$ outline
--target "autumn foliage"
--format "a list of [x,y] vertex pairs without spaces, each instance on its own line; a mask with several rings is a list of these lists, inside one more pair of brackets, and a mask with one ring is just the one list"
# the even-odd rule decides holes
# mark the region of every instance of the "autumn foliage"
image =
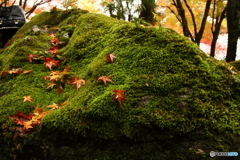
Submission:
[[106,56],[106,61],[112,63],[114,62],[114,59],[118,58],[112,53],[108,54]]
[[[47,106],[47,108],[52,108],[49,110],[45,111],[45,109],[43,108],[36,107],[33,112],[34,113],[29,113],[25,114],[21,111],[16,111],[16,113],[7,118],[14,119],[14,121],[12,121],[18,125],[19,126],[15,129],[19,131],[20,135],[25,135],[35,128],[36,126],[40,124],[45,115],[49,113],[51,111],[58,109],[62,107],[68,103],[68,101],[65,101],[65,102],[59,105],[58,105],[54,103],[51,105]],[[25,97],[25,99],[31,97],[29,96],[27,97]]]
[[100,81],[104,82],[105,86],[107,83],[108,82],[113,82],[109,77],[111,76],[101,76],[97,79]]
[[113,97],[113,100],[116,100],[118,103],[120,108],[121,106],[122,108],[122,104],[123,100],[126,100],[124,93],[127,91],[121,90],[113,90],[114,94],[115,93]]
[[[53,13],[44,13],[17,32],[23,37],[15,37],[11,46],[7,47],[0,58],[2,75],[0,89],[0,144],[1,148],[0,159],[47,159],[127,159],[131,160],[152,159],[170,160],[179,158],[186,159],[203,159],[210,155],[197,153],[200,149],[205,152],[212,148],[219,149],[223,148],[237,151],[231,146],[238,146],[233,141],[229,144],[224,142],[229,135],[237,141],[239,136],[231,134],[238,131],[239,103],[239,75],[237,70],[224,62],[217,62],[206,56],[189,40],[167,28],[160,28],[144,27],[96,14],[77,15],[76,12],[82,12],[82,10],[75,10],[69,14],[58,10]],[[39,34],[33,35],[31,31],[31,23],[43,27],[42,22],[51,24]],[[59,60],[59,64],[47,67],[44,63],[48,60],[52,63]],[[56,37],[59,41],[58,46],[54,46],[50,40]],[[75,24],[77,28],[65,27],[66,23]],[[73,33],[70,38],[64,37],[65,33]],[[52,29],[55,25],[62,28],[58,30]],[[57,55],[50,52],[58,48]],[[30,40],[25,40],[25,36],[29,36]],[[212,135],[219,135],[213,139]],[[68,104],[62,105],[67,100]],[[199,140],[205,140],[202,144]],[[42,18],[48,17],[46,21]]]

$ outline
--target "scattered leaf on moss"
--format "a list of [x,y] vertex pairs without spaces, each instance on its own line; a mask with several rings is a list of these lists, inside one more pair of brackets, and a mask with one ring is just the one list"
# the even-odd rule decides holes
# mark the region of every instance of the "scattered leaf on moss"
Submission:
[[115,58],[117,58],[112,52],[111,54],[107,54],[106,57],[106,61],[109,62],[113,63]]
[[38,55],[34,54],[30,54],[30,56],[29,54],[26,60],[30,62],[31,63],[33,63],[33,59],[34,61],[35,59]]
[[119,107],[122,107],[122,101],[125,100],[126,100],[124,93],[127,91],[121,90],[113,90],[114,94],[115,93],[113,97],[114,100],[118,100],[117,101],[119,105]]
[[7,73],[8,75],[8,71],[2,71],[1,73],[1,77],[5,77],[6,75]]
[[54,103],[51,105],[46,106],[52,109],[50,110],[54,110],[59,109],[59,107],[56,103]]
[[48,82],[47,90],[49,88],[53,88],[56,84],[57,83],[50,82],[49,84]]
[[78,89],[83,85],[85,85],[86,81],[77,77],[72,77],[71,80],[70,78],[68,83],[70,84],[74,84],[77,89]]
[[25,101],[32,102],[33,101],[31,96],[26,96],[22,97],[24,98],[23,102],[27,102]]
[[7,72],[10,74],[20,74],[22,72],[21,69],[22,68],[14,68],[10,70]]
[[60,43],[59,39],[55,38],[54,38],[52,39],[51,40],[51,44],[54,46],[58,46],[59,42]]
[[27,70],[22,73],[27,74],[33,71],[34,70]]
[[50,47],[48,50],[48,52],[49,52],[55,55],[58,55],[60,53],[58,52],[59,48],[55,46],[54,47]]
[[101,76],[97,79],[103,81],[106,86],[107,81],[108,82],[113,82],[109,77],[111,76]]
[[59,66],[60,65],[60,61],[59,60],[55,60],[50,57],[46,57],[44,61],[44,65],[51,70],[52,70],[52,67]]

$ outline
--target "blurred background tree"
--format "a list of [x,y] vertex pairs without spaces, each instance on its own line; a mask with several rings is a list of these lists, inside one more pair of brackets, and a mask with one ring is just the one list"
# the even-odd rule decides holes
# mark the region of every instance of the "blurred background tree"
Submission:
[[226,60],[228,62],[235,61],[236,57],[237,47],[237,41],[240,36],[240,1],[238,0],[228,0],[227,9],[227,17],[228,35],[228,44]]
[[78,8],[78,0],[63,0],[63,2],[61,3],[64,9]]
[[[194,0],[190,1],[184,0],[159,0],[157,3],[158,7],[162,8],[167,16],[163,22],[163,24],[170,28],[172,28],[178,32],[183,34],[184,36],[188,37],[194,42],[199,45],[200,43],[205,44],[210,46],[210,56],[214,57],[217,48],[219,48],[217,42],[219,35],[229,32],[226,24],[227,2],[226,0]],[[179,30],[180,27],[183,30]]]
[[23,9],[25,12],[25,14],[26,18],[30,17],[31,14],[34,13],[35,10],[40,6],[47,3],[50,3],[57,0],[34,0],[36,1],[28,0],[0,0],[0,7],[5,7],[15,5],[20,5]]
[[103,0],[102,3],[101,3],[105,10],[106,11],[108,11],[110,16],[115,18],[124,20],[131,21],[135,18],[139,18],[149,23],[153,23],[154,21],[154,15],[156,6],[155,1],[156,0],[143,0],[139,1],[131,0]]

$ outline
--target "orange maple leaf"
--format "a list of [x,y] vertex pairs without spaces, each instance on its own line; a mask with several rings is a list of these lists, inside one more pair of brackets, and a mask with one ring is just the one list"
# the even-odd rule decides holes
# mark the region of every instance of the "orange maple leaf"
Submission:
[[46,106],[52,109],[50,110],[54,110],[59,109],[59,107],[56,103],[54,103],[51,105]]
[[106,82],[108,81],[109,82],[114,82],[108,77],[112,77],[110,76],[101,76],[97,79],[103,81],[106,86]]
[[61,77],[61,72],[59,71],[51,71],[49,78],[50,81],[58,81]]
[[45,60],[44,65],[51,70],[52,70],[52,67],[59,66],[60,65],[60,61],[59,60],[55,60],[49,57],[46,57]]
[[42,108],[36,107],[33,112],[33,115],[36,116],[40,115],[44,115],[48,112],[44,112],[44,108]]
[[7,72],[10,74],[20,74],[22,72],[21,69],[22,68],[14,68],[10,70]]
[[68,101],[67,101],[63,102],[63,103],[59,105],[55,103],[53,103],[52,105],[46,106],[48,107],[52,109],[50,110],[56,110],[62,107],[67,104],[68,104]]
[[23,122],[23,126],[24,130],[28,130],[32,128],[33,128],[32,125],[32,120],[30,120],[26,122]]
[[78,89],[83,85],[85,85],[86,81],[77,77],[72,77],[71,80],[70,78],[68,83],[70,84],[74,84],[77,89]]
[[[8,117],[10,118],[14,118],[15,120],[14,122],[18,125],[22,126],[17,128],[20,132],[23,135],[27,133],[32,129],[38,125],[39,123],[40,125],[42,118],[49,112],[44,111],[44,108],[42,108],[36,107],[32,114],[23,114],[23,112],[19,111],[18,111],[13,115]],[[27,95],[26,97],[28,97]]]
[[58,55],[59,54],[58,50],[59,52],[59,48],[55,46],[54,47],[50,47],[48,50],[48,52],[49,52],[55,55]]
[[54,38],[50,40],[52,41],[51,42],[53,46],[58,46],[59,42],[60,43],[59,39],[55,38]]
[[22,98],[24,98],[23,102],[29,101],[27,102],[32,102],[32,97],[30,96],[25,96]]
[[39,125],[42,119],[48,112],[44,112],[44,108],[42,108],[36,107],[34,111],[33,110],[33,115],[31,121],[32,121],[32,125],[30,126],[34,127],[38,125],[38,123]]
[[114,58],[118,58],[112,53],[111,54],[107,54],[106,57],[106,61],[109,62],[113,63],[114,62]]
[[27,74],[33,71],[34,70],[27,70],[22,73]]
[[64,90],[66,81],[68,80],[69,72],[69,67],[67,66],[62,70],[64,71],[51,71],[50,76],[46,76],[42,78],[51,82],[49,84],[48,82],[48,87],[46,88],[51,88],[55,87],[58,93],[60,93]]
[[31,63],[33,63],[33,59],[34,61],[36,57],[37,57],[39,56],[35,54],[32,54],[28,55],[28,56],[26,60],[30,62]]
[[49,84],[48,82],[47,90],[49,88],[53,88],[56,84],[57,83],[50,82]]
[[115,101],[116,99],[119,105],[119,107],[122,107],[122,101],[125,100],[126,100],[124,93],[127,91],[121,90],[113,90],[114,94],[115,93],[113,98]]

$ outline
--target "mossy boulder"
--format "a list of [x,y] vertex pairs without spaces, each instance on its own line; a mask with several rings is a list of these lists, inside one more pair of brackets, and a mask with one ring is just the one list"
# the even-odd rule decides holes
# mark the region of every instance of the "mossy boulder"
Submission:
[[[194,44],[186,38],[170,29],[137,26],[132,23],[121,21],[102,15],[90,13],[80,10],[44,12],[36,16],[19,30],[6,47],[2,49],[0,56],[1,77],[0,82],[0,127],[0,160],[14,159],[35,160],[123,160],[162,160],[211,159],[208,152],[213,151],[225,152],[230,151],[239,151],[240,133],[239,123],[240,119],[240,79],[238,70],[229,64],[209,58]],[[62,63],[58,66],[53,66],[52,71],[62,71],[67,65],[69,68],[68,77],[79,77],[87,82],[77,89],[66,80],[59,85],[63,92],[59,93],[54,89],[56,86],[47,88],[49,81],[46,80],[51,71],[42,64],[47,59],[42,59],[37,63],[30,63],[26,59],[31,53],[40,57],[50,57]],[[22,125],[15,122],[13,118],[8,118],[20,110],[25,115],[33,114],[36,107],[42,107],[47,114],[42,118],[39,124],[23,133],[21,129]],[[47,52],[51,46],[52,34],[59,40],[59,54],[55,55]],[[125,100],[118,102],[114,96],[113,90],[124,90]],[[97,79],[101,76],[108,76],[112,81],[105,84]],[[13,68],[24,71],[33,70],[29,73],[14,74]],[[55,104],[63,104],[59,109],[50,110],[49,105]],[[112,54],[116,57],[112,63],[106,61],[106,57]],[[34,24],[42,29],[37,33],[31,31]],[[23,102],[23,96],[32,96],[32,102],[28,101]],[[13,74],[3,74],[9,71]]]

